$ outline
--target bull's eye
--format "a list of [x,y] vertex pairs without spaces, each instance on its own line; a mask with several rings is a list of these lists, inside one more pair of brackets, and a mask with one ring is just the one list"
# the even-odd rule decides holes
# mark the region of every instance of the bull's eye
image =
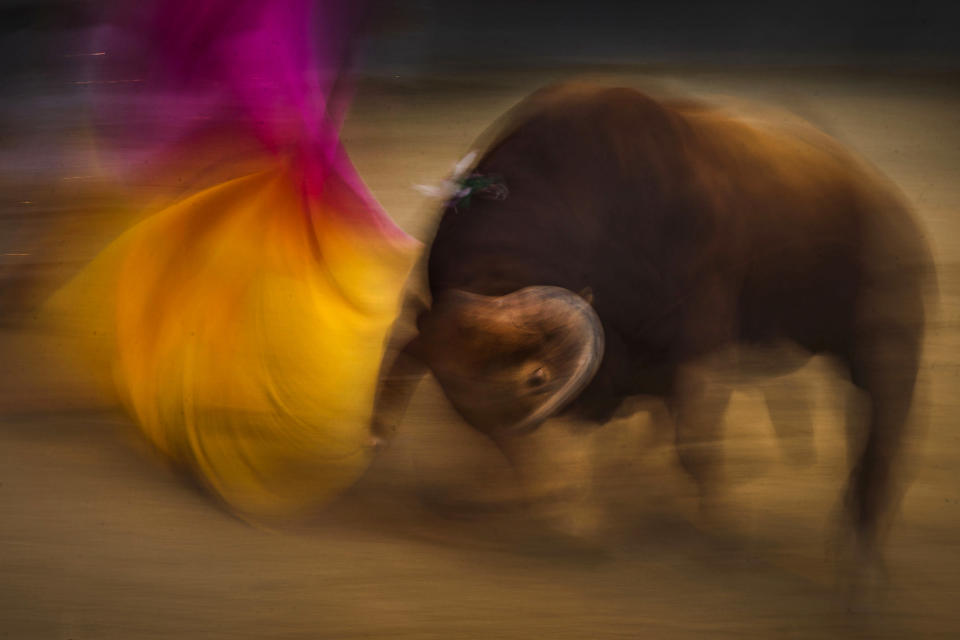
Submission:
[[539,367],[528,376],[526,383],[529,388],[537,388],[543,386],[547,380],[547,373],[543,367]]

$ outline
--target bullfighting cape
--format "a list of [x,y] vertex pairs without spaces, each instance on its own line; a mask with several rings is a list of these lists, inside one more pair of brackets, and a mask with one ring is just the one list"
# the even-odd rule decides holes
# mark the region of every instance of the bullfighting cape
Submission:
[[[90,313],[66,314],[76,333],[87,334],[119,395],[144,434],[159,451],[188,467],[235,511],[251,516],[287,516],[316,507],[356,480],[369,461],[368,434],[377,376],[386,336],[398,310],[400,293],[419,246],[391,222],[356,174],[337,136],[345,102],[333,90],[343,85],[342,64],[350,28],[349,3],[315,5],[304,0],[166,1],[139,17],[136,45],[142,58],[150,61],[142,119],[163,121],[163,141],[148,127],[123,152],[136,156],[136,167],[171,165],[171,157],[188,163],[197,140],[189,131],[198,121],[206,126],[229,106],[231,135],[254,139],[263,156],[257,167],[178,198],[126,231],[50,301],[53,310],[88,309]],[[217,171],[229,173],[230,161],[224,157]]]

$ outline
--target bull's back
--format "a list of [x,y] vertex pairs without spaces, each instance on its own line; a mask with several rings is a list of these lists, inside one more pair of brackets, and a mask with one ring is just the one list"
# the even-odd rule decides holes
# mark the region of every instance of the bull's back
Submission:
[[732,327],[699,341],[696,349],[708,349],[728,339],[758,343],[790,339],[814,351],[842,349],[857,329],[867,298],[896,300],[920,282],[919,269],[900,272],[888,264],[929,265],[929,254],[912,218],[892,189],[826,136],[796,121],[770,126],[759,120],[750,122],[701,105],[674,106],[659,104],[636,91],[581,88],[549,91],[520,110],[523,116],[480,160],[479,171],[502,175],[510,192],[505,201],[476,198],[467,206],[446,209],[429,256],[432,293],[456,287],[496,296],[530,285],[556,285],[577,291],[590,286],[605,329],[640,359],[670,359],[684,327],[696,334],[704,307],[689,303],[707,283],[722,290]]
[[734,237],[725,242],[737,249],[727,257],[729,269],[736,273],[737,319],[738,339],[754,343],[792,340],[813,351],[846,351],[871,314],[899,314],[899,323],[923,330],[923,303],[921,292],[930,271],[930,253],[916,220],[892,185],[825,135],[797,120],[748,122],[703,109],[688,115],[704,145],[701,176],[716,183],[706,185],[719,215],[729,221]]

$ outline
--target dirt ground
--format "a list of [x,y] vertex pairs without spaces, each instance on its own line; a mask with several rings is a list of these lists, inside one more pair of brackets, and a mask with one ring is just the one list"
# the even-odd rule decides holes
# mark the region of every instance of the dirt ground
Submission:
[[[459,501],[496,500],[515,484],[510,470],[491,445],[470,430],[450,411],[431,380],[421,385],[399,436],[353,489],[309,522],[282,528],[249,525],[229,515],[141,444],[125,415],[92,398],[86,379],[57,364],[62,340],[32,323],[36,303],[101,248],[125,221],[113,202],[102,198],[101,175],[89,171],[82,95],[39,83],[3,101],[0,194],[0,562],[0,637],[7,638],[496,638],[950,638],[960,636],[960,392],[960,96],[954,76],[819,69],[593,69],[593,78],[672,92],[747,99],[791,111],[811,120],[869,159],[901,187],[928,229],[939,267],[940,305],[931,322],[916,422],[909,446],[911,480],[887,543],[887,579],[852,606],[837,585],[831,551],[836,510],[846,466],[842,419],[848,386],[821,360],[771,384],[790,397],[810,393],[814,438],[776,438],[757,387],[738,388],[727,416],[723,494],[712,518],[703,518],[668,441],[642,413],[575,437],[552,425],[537,435],[547,448],[569,440],[592,448],[597,472],[593,501],[597,535],[579,540],[560,535],[526,512],[456,507]],[[411,185],[437,182],[495,118],[532,89],[573,72],[553,69],[497,78],[386,78],[362,84],[344,134],[348,149],[373,192],[403,227],[422,240],[428,240],[435,208]]]

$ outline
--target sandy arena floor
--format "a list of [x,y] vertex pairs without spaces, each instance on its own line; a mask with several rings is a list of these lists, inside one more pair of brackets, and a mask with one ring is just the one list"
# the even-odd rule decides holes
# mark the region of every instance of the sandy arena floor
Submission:
[[[610,81],[761,101],[808,117],[874,162],[904,190],[926,224],[940,265],[941,303],[929,336],[919,419],[926,425],[911,440],[914,478],[888,541],[888,587],[851,612],[838,594],[826,551],[845,469],[842,417],[845,387],[822,361],[774,384],[809,388],[813,398],[815,461],[799,467],[788,462],[804,443],[775,439],[760,397],[752,387],[738,390],[727,418],[724,507],[709,525],[698,519],[690,485],[675,462],[667,439],[658,438],[642,414],[590,435],[598,464],[596,504],[602,532],[593,540],[565,540],[523,514],[440,511],[434,504],[510,491],[512,475],[493,448],[454,417],[431,380],[421,385],[401,434],[356,487],[310,523],[282,530],[251,527],[225,513],[139,443],[124,415],[93,399],[85,382],[56,365],[61,338],[32,325],[32,306],[115,234],[123,217],[99,193],[99,179],[84,168],[85,132],[80,97],[41,83],[1,105],[6,132],[0,152],[0,474],[0,638],[440,638],[952,638],[960,635],[960,325],[960,93],[950,77],[807,70],[613,69],[601,74]],[[438,181],[493,119],[538,85],[571,75],[561,70],[479,79],[390,78],[362,86],[344,136],[362,176],[399,223],[422,240],[429,237],[434,210],[410,185]],[[548,429],[538,436],[550,447],[563,436]]]

